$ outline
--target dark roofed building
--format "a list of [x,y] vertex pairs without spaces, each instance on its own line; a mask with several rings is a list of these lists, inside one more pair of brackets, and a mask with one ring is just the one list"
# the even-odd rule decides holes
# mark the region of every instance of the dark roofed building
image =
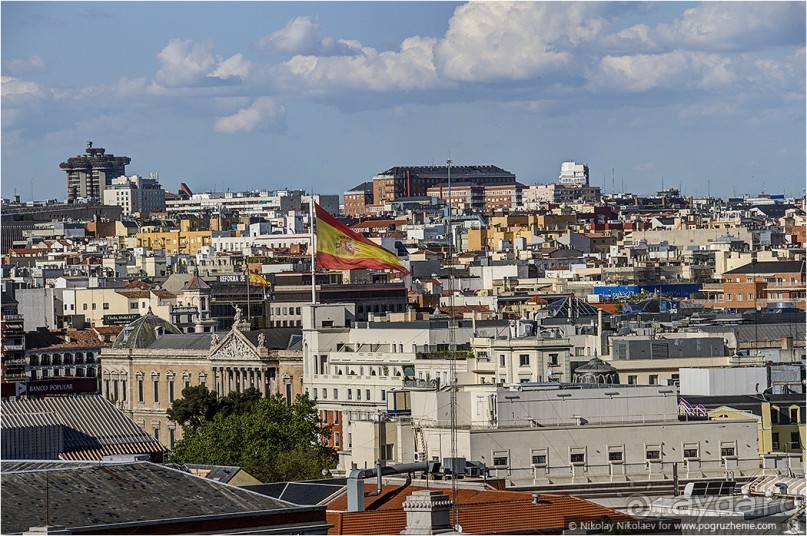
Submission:
[[110,402],[100,395],[83,395],[67,397],[51,397],[31,399],[2,400],[2,459],[54,459],[54,453],[59,459],[82,460],[101,460],[104,456],[124,454],[145,454],[155,461],[163,461],[167,450],[158,441],[133,422]]
[[450,172],[451,181],[459,183],[463,182],[482,186],[491,185],[512,184],[516,182],[516,176],[512,173],[493,165],[468,165],[460,166],[439,166],[396,166],[380,173],[373,180],[373,203],[377,205],[389,201],[393,201],[401,197],[414,197],[427,195],[428,188],[442,184],[447,184]]
[[32,527],[59,526],[73,534],[169,534],[196,533],[325,534],[327,530],[324,506],[299,506],[169,467],[146,462],[106,462],[102,463],[64,462],[2,462],[2,530],[4,534],[24,533]]

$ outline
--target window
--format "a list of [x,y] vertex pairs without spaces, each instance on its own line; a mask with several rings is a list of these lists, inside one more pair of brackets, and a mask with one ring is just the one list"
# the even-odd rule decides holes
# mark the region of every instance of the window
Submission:
[[[127,400],[127,395],[126,380],[121,380],[122,392],[122,400],[125,401]],[[80,370],[82,369],[78,369],[76,370]],[[82,374],[83,376],[83,372],[82,370]]]
[[494,467],[507,467],[509,458],[507,451],[501,451],[499,452],[494,452],[492,459]]
[[686,459],[695,459],[699,458],[699,447],[697,443],[685,443],[683,447],[683,457]]
[[789,411],[790,419],[791,423],[795,424],[799,422],[799,408],[795,407],[791,407]]
[[169,428],[169,444],[170,448],[173,448],[175,441],[175,429],[173,428]]
[[732,301],[732,293],[728,293],[726,296],[726,300],[728,301]]
[[505,359],[506,359],[504,354],[500,354],[500,367],[505,367]]
[[527,354],[521,354],[519,357],[519,363],[522,367],[530,365],[530,361],[529,357],[531,357]]
[[799,449],[800,447],[800,437],[799,432],[795,431],[797,432],[791,432],[791,438],[790,445],[791,449]]
[[657,375],[650,375],[649,378],[649,384],[652,385],[658,385],[659,381],[659,376]]
[[333,423],[335,424],[339,424],[340,412],[338,411],[334,411],[334,418]]
[[736,452],[736,450],[734,446],[724,446],[726,447],[721,447],[721,457],[734,457]]
[[334,432],[333,436],[334,442],[334,446],[336,447],[340,447],[340,442],[341,440],[340,433],[336,432]]
[[645,453],[645,457],[647,461],[657,461],[661,459],[661,452],[660,448],[656,447],[647,447]]
[[617,462],[621,463],[623,460],[623,452],[621,451],[609,451],[608,456],[609,463],[610,462]]
[[143,403],[144,401],[144,382],[141,378],[138,381],[138,402]]
[[323,388],[322,393],[322,397],[323,399],[327,399],[327,392],[328,394],[327,388]]
[[169,402],[173,402],[175,397],[174,388],[174,382],[173,380],[169,380],[168,384],[169,392]]
[[160,430],[158,427],[154,427],[156,428],[153,428],[153,432],[154,438],[158,440],[159,442],[160,436]]
[[381,395],[381,401],[386,401],[386,391],[384,390],[382,390],[380,391]]
[[317,388],[313,388],[313,396],[314,400],[317,400],[318,398],[318,390]]
[[532,465],[537,466],[546,466],[547,462],[547,455],[545,454],[533,454],[532,457]]
[[362,400],[362,391],[361,389],[357,389],[356,392],[357,401],[358,400]]
[[627,379],[627,383],[630,385],[634,385],[638,383],[638,376],[636,375],[628,375]]
[[370,390],[368,388],[365,393],[366,397],[366,400],[371,400]]
[[381,446],[381,459],[389,461],[390,460],[394,460],[394,444],[386,444]]
[[338,390],[339,389],[335,388],[333,390],[333,399],[338,400],[339,395],[338,394]]
[[575,465],[583,465],[585,462],[585,453],[578,452],[570,454],[570,463],[574,464]]
[[779,450],[780,446],[779,437],[779,433],[777,432],[773,432],[772,435],[772,449],[775,451]]
[[347,392],[347,400],[352,400],[352,389],[348,389]]
[[88,310],[88,304],[86,303],[84,303],[82,307],[82,308],[84,311]]
[[551,353],[553,354],[549,354],[549,359],[550,365],[558,365],[558,360],[559,354],[555,353]]
[[153,384],[153,393],[154,403],[159,403],[159,381],[154,379]]

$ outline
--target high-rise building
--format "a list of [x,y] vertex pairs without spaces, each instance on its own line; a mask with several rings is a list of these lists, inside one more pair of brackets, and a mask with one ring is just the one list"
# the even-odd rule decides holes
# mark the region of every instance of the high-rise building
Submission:
[[589,170],[588,165],[582,164],[578,164],[572,161],[562,162],[561,171],[559,178],[559,184],[566,186],[575,186],[580,187],[589,185]]
[[80,200],[91,200],[102,201],[104,190],[111,185],[112,180],[125,174],[125,167],[132,160],[128,157],[117,157],[111,154],[105,154],[105,148],[93,148],[92,142],[88,141],[85,155],[68,158],[67,162],[60,163],[60,168],[67,173],[67,203],[74,203]]

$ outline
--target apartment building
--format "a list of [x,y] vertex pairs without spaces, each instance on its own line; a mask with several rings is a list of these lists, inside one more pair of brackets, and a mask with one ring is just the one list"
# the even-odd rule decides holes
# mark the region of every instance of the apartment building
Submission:
[[776,304],[784,302],[791,304],[803,310],[805,306],[805,297],[807,293],[805,289],[805,260],[752,262],[743,266],[722,273],[722,285],[723,295],[722,306],[739,309],[751,309],[768,308]]
[[[573,384],[538,385],[520,384],[502,387],[489,385],[465,386],[457,392],[456,433],[457,455],[484,464],[491,477],[503,478],[514,485],[529,485],[670,480],[676,464],[679,477],[688,479],[725,478],[729,472],[737,478],[758,475],[761,463],[757,442],[757,421],[751,418],[679,419],[677,389],[666,386],[587,385]],[[450,393],[446,391],[410,390],[409,412],[380,419],[364,419],[353,422],[353,448],[344,457],[344,461],[362,466],[380,458],[386,463],[405,463],[414,460],[443,460],[451,455]],[[783,455],[768,460],[768,468],[774,474],[787,472],[788,466],[800,468],[798,457]]]

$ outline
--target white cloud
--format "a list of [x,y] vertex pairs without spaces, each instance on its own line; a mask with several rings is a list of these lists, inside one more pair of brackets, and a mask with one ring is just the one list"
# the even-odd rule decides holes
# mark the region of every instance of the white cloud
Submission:
[[734,50],[762,44],[783,44],[791,41],[795,38],[803,42],[805,15],[805,6],[803,2],[704,2],[698,6],[685,10],[682,17],[669,24],[660,24],[656,31],[658,40],[665,44],[678,47],[696,47],[702,50]]
[[2,61],[2,70],[4,74],[14,76],[27,75],[37,73],[41,73],[47,71],[49,67],[46,61],[38,55],[34,55],[27,58],[15,58]]
[[291,20],[285,27],[262,38],[256,44],[257,49],[269,55],[289,55],[293,56],[300,55],[351,55],[361,53],[361,44],[354,40],[339,40],[325,36],[317,19],[310,17],[302,16]]
[[328,89],[351,88],[378,91],[425,89],[440,86],[433,60],[433,48],[436,40],[432,38],[411,37],[405,40],[398,51],[379,52],[365,47],[363,56],[336,56],[330,57],[296,56],[281,65],[278,73],[284,78],[303,82],[306,86],[316,89]]
[[225,60],[212,53],[212,43],[208,41],[196,42],[185,40],[173,39],[157,56],[162,66],[155,76],[156,81],[160,84],[169,87],[185,86],[198,84],[202,82],[209,83],[211,79],[225,79],[234,77],[245,78],[250,69],[250,64],[241,54],[237,54]]
[[240,132],[251,132],[256,129],[267,130],[282,128],[285,121],[285,108],[270,97],[259,97],[249,107],[241,109],[233,115],[216,118],[214,130],[221,133],[230,134]]
[[634,92],[641,92],[659,88],[672,89],[714,89],[732,83],[736,77],[729,69],[729,60],[718,55],[683,51],[675,51],[663,54],[643,54],[620,56],[604,56],[597,67],[589,73],[590,88],[595,90],[599,89]]
[[436,48],[435,55],[441,75],[451,80],[468,81],[524,80],[557,70],[570,62],[572,49],[583,43],[594,40],[602,29],[605,21],[594,14],[598,7],[595,3],[537,2],[474,2],[458,7],[451,20],[445,37]]
[[251,63],[245,59],[243,55],[239,53],[220,63],[210,76],[225,79],[236,77],[243,79],[247,77],[251,68]]
[[0,94],[3,98],[26,97],[38,97],[42,96],[42,90],[39,84],[33,82],[20,80],[16,78],[7,76],[2,76],[0,79]]

